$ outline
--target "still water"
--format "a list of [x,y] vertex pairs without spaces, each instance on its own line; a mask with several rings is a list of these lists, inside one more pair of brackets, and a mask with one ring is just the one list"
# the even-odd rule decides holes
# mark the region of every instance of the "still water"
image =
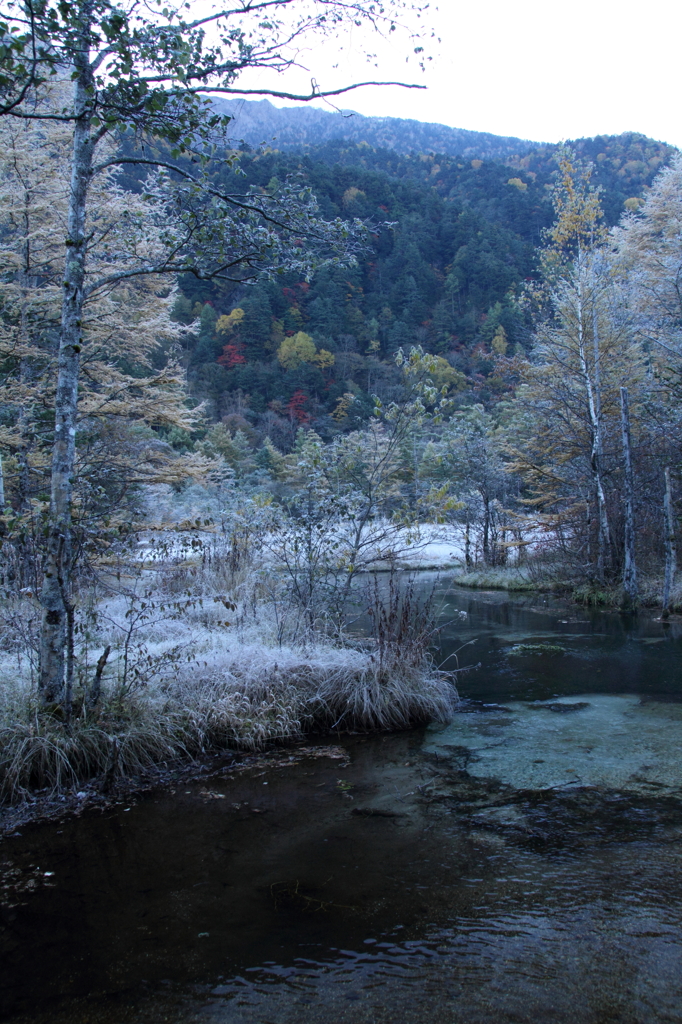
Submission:
[[682,1021],[682,624],[663,625],[644,614],[635,622],[610,613],[589,613],[540,596],[520,597],[458,589],[440,581],[442,660],[459,648],[460,665],[482,664],[459,679],[464,711],[453,723],[398,735],[324,740],[296,762],[281,752],[256,770],[239,775],[219,772],[208,780],[146,795],[125,808],[29,828],[0,847],[0,966],[3,1018],[20,1024],[158,1024],[299,1024],[652,1024]]

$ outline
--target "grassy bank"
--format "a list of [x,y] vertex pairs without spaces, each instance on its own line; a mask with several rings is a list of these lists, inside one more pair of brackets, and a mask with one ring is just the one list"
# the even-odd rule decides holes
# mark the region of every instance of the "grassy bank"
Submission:
[[[621,583],[603,584],[593,581],[576,584],[567,571],[562,574],[560,566],[553,565],[551,571],[543,571],[542,566],[522,567],[481,568],[456,574],[452,581],[461,586],[476,589],[492,589],[513,592],[552,592],[568,597],[576,603],[588,606],[619,609],[623,602],[623,589]],[[641,574],[639,582],[640,606],[651,609],[660,608],[663,585],[663,578],[656,574]],[[670,611],[682,614],[682,582],[678,582],[671,591]]]
[[[594,582],[582,584],[571,589],[571,595],[572,599],[584,605],[617,609],[621,607],[623,602],[623,589],[621,585],[605,585]],[[641,607],[653,609],[662,607],[663,578],[655,574],[639,576],[639,599]],[[682,583],[678,582],[671,590],[670,605],[670,611],[677,614],[682,613]]]
[[528,569],[521,567],[501,567],[493,568],[489,567],[465,571],[455,574],[452,581],[458,585],[475,589],[493,589],[511,591],[546,591],[557,589],[557,585],[554,581],[544,580],[535,572],[531,574]]

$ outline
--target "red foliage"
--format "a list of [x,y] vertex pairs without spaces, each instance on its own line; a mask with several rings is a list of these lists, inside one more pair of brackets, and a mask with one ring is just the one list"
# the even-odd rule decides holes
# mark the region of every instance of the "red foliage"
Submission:
[[229,343],[224,346],[222,355],[218,357],[217,362],[229,369],[237,365],[241,365],[247,362],[246,358],[243,353],[243,346],[239,343]]
[[308,398],[305,392],[299,389],[293,395],[286,407],[288,413],[291,418],[302,424],[309,421],[310,417],[304,408]]
[[291,287],[282,287],[282,295],[288,300],[291,305],[297,308],[301,298],[310,290],[310,284],[307,282],[300,282]]

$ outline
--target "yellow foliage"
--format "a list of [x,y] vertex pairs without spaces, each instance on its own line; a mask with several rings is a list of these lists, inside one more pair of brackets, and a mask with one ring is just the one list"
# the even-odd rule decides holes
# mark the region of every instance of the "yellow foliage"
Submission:
[[499,325],[492,339],[491,345],[492,349],[497,355],[504,356],[507,350],[507,338],[505,330],[503,326]]
[[463,374],[451,366],[446,359],[440,356],[431,356],[432,364],[429,373],[429,375],[435,385],[440,388],[446,385],[449,389],[460,390],[465,382],[465,378]]
[[314,363],[322,369],[330,368],[335,362],[335,358],[333,354],[327,350],[320,349],[311,360]]
[[236,308],[227,315],[223,315],[218,318],[216,325],[216,332],[222,334],[230,334],[239,323],[244,319],[245,313],[243,309]]
[[472,158],[471,163],[472,168],[476,169],[476,170],[480,168],[482,165],[483,161],[479,159],[473,159]]
[[591,167],[583,168],[576,166],[575,155],[567,149],[562,149],[559,155],[560,178],[553,192],[556,220],[549,233],[557,252],[576,246],[579,251],[593,245],[605,238],[605,229],[599,223],[603,216],[600,201],[600,190],[590,185]]
[[351,392],[347,392],[338,399],[336,407],[331,415],[336,422],[340,422],[348,416],[348,411],[350,407],[355,401],[355,395]]
[[517,177],[513,177],[508,180],[507,184],[515,187],[521,191],[526,191],[528,186],[523,180]]
[[354,207],[360,199],[364,199],[366,195],[363,191],[354,186],[347,189],[343,194],[342,201],[344,208],[348,209]]
[[280,364],[286,369],[293,369],[302,362],[312,362],[317,352],[316,347],[311,337],[302,330],[295,334],[285,338],[280,345],[277,353]]
[[323,369],[329,368],[334,364],[335,358],[333,354],[323,349],[317,350],[312,338],[302,330],[289,337],[285,337],[279,347],[277,354],[280,364],[286,369],[294,369],[301,363],[312,363]]

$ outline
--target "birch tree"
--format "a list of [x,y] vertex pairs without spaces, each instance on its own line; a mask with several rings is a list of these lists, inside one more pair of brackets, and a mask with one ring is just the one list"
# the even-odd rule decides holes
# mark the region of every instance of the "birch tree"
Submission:
[[[627,531],[628,539],[628,591],[635,602],[634,547],[634,493],[622,503],[620,483],[632,484],[633,451],[643,436],[643,422],[651,390],[645,355],[635,335],[627,285],[617,273],[606,233],[600,227],[599,193],[590,186],[589,174],[576,169],[566,150],[560,157],[560,177],[554,196],[557,219],[541,258],[549,312],[536,331],[532,355],[522,374],[522,382],[515,400],[507,447],[510,465],[531,487],[525,504],[537,510],[545,529],[552,530],[566,552],[578,558],[580,574],[594,575],[601,585],[613,576],[620,565]],[[623,442],[621,391],[629,389],[634,446]]]
[[[601,399],[601,366],[596,297],[599,262],[597,246],[605,237],[600,221],[602,216],[598,190],[590,185],[591,168],[575,168],[573,155],[565,148],[559,155],[559,179],[553,195],[556,220],[549,233],[551,244],[543,257],[544,273],[555,289],[554,304],[562,303],[564,307],[572,306],[570,316],[579,370],[584,388],[591,435],[590,464],[593,478],[598,518],[598,575],[603,582],[606,569],[611,567],[611,537],[603,475],[603,433]],[[590,359],[590,332],[592,350]]]

